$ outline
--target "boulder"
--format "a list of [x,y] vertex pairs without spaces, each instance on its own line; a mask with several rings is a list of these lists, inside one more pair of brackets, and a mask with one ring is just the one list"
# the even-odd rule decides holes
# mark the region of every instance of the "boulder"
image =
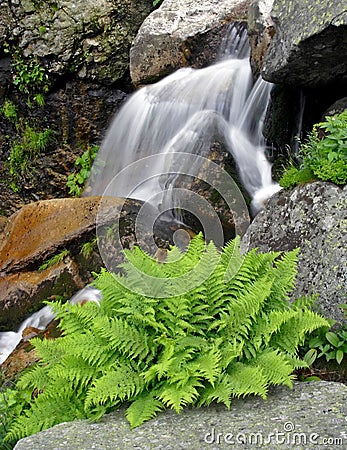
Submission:
[[321,182],[315,182],[310,184],[299,186],[292,190],[282,190],[269,199],[264,209],[257,215],[247,231],[242,241],[244,250],[256,247],[261,251],[288,251],[300,246],[298,261],[298,272],[296,286],[292,294],[293,298],[314,294],[318,294],[318,298],[316,308],[327,317],[343,322],[344,318],[342,310],[337,305],[346,302],[347,286],[347,261],[346,257],[347,239],[347,185],[342,189],[331,183]]
[[237,21],[246,21],[249,0],[164,0],[161,6],[150,14],[142,24],[131,48],[130,55],[130,69],[132,81],[136,85],[151,83],[173,72],[179,68],[187,66],[194,67],[202,67],[214,62],[219,51],[222,39],[225,34],[229,23]]
[[16,41],[25,56],[33,55],[42,59],[50,74],[60,75],[77,71],[80,78],[96,79],[102,80],[107,83],[112,83],[122,78],[128,69],[128,56],[131,43],[141,23],[153,8],[152,3],[146,0],[78,0],[73,2],[62,0],[50,2],[24,0],[19,2],[6,1],[1,3],[1,27],[0,48],[4,41]]
[[[347,13],[345,1],[341,0],[330,0],[323,2],[319,0],[312,0],[306,1],[296,0],[289,2],[285,0],[274,0],[271,12],[275,32],[264,59],[260,58],[261,68],[261,73],[264,79],[273,83],[313,87],[321,86],[334,83],[346,83],[347,79]],[[270,19],[266,15],[263,19],[265,30],[269,29],[266,24]]]
[[60,424],[50,429],[20,440],[15,446],[15,450],[53,450],[61,448],[68,450],[88,450],[92,448],[107,450],[154,449],[166,450],[183,448],[192,450],[215,449],[231,449],[260,448],[290,450],[294,448],[314,448],[318,450],[325,449],[328,441],[332,448],[346,448],[347,386],[337,383],[320,381],[311,383],[295,383],[293,391],[283,386],[272,390],[266,401],[260,398],[250,397],[243,399],[234,399],[229,410],[222,405],[213,404],[207,408],[186,408],[179,415],[170,410],[159,413],[157,417],[136,428],[131,430],[124,416],[124,408],[105,416],[97,424],[86,421],[78,421]]

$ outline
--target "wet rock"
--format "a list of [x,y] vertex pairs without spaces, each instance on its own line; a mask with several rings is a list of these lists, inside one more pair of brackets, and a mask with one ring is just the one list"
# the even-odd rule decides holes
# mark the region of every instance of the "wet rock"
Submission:
[[322,119],[323,120],[324,120],[326,116],[331,116],[342,113],[344,111],[347,109],[347,97],[345,97],[340,99],[335,102],[330,106],[327,109],[324,113]]
[[[79,83],[75,81],[69,81],[65,85],[47,97],[43,107],[34,109],[24,103],[17,107],[19,119],[17,125],[3,117],[0,123],[0,144],[2,151],[0,155],[0,213],[9,216],[25,204],[36,201],[69,196],[69,189],[66,184],[69,174],[82,169],[74,166],[76,159],[92,146],[99,144],[113,116],[127,98],[126,94],[118,89],[113,89],[94,83]],[[15,177],[9,173],[8,161],[14,145],[22,140],[27,124],[35,131],[52,130],[51,138],[45,149],[36,154],[31,156],[22,172],[19,168]]]
[[288,251],[300,246],[298,262],[298,272],[296,286],[292,294],[293,298],[314,294],[318,294],[317,309],[327,317],[343,322],[344,318],[342,310],[337,305],[346,302],[347,288],[347,261],[346,257],[347,239],[347,186],[342,189],[331,183],[317,182],[297,187],[292,190],[282,190],[269,199],[264,209],[257,215],[243,239],[244,250],[256,247],[261,251]]
[[[104,199],[103,203],[107,209],[104,214],[98,215],[101,199],[92,197],[81,199],[60,199],[43,201],[29,204],[25,206],[8,219],[7,224],[3,232],[0,247],[0,295],[2,311],[0,325],[3,330],[15,329],[28,314],[42,307],[42,302],[53,295],[60,295],[66,298],[92,280],[91,272],[99,270],[103,265],[102,260],[98,254],[89,259],[80,255],[83,244],[95,239],[97,216],[100,225],[109,223],[117,217],[122,216],[121,222],[124,233],[131,230],[130,216],[140,209],[140,202],[128,200],[124,206],[122,199]],[[63,249],[70,257],[65,259],[60,263],[41,271],[40,266]]]
[[343,384],[322,381],[311,383],[295,383],[293,391],[284,386],[272,389],[267,400],[251,397],[233,400],[229,411],[223,405],[213,404],[207,408],[185,408],[179,415],[170,410],[159,413],[157,417],[136,428],[131,430],[124,416],[124,408],[103,417],[100,422],[78,421],[61,424],[47,430],[21,440],[15,445],[15,450],[57,450],[61,448],[68,450],[88,450],[92,448],[107,450],[119,449],[128,450],[139,448],[143,450],[158,449],[162,450],[183,449],[198,450],[219,449],[226,450],[232,448],[238,450],[249,448],[261,448],[290,450],[294,448],[314,448],[318,450],[326,449],[328,440],[337,448],[346,446],[347,387]]
[[130,52],[130,69],[132,81],[136,85],[151,83],[173,72],[177,69],[185,66],[196,67],[202,67],[214,62],[219,51],[220,45],[230,22],[243,21],[247,20],[247,11],[249,0],[206,0],[202,1],[192,0],[165,0],[160,7],[149,15],[143,23],[135,39]]
[[302,1],[296,0],[289,2],[282,0],[275,0],[271,12],[271,17],[274,23],[275,33],[272,39],[262,65],[261,73],[263,78],[274,83],[315,87],[335,83],[346,83],[347,65],[347,12],[345,2],[341,0],[330,0],[323,2],[319,0]]

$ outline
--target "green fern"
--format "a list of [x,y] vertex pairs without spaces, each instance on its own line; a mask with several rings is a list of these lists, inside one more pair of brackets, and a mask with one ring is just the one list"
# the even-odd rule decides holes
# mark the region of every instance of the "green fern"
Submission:
[[[96,419],[123,403],[129,404],[126,416],[132,427],[140,425],[167,407],[179,412],[187,405],[208,405],[215,401],[230,407],[233,398],[248,395],[259,395],[265,398],[271,385],[292,386],[294,370],[307,364],[298,357],[297,349],[307,333],[320,327],[329,325],[328,321],[310,310],[311,299],[301,299],[290,305],[287,297],[294,285],[296,272],[297,250],[286,254],[274,253],[262,254],[253,249],[245,255],[240,254],[238,238],[231,242],[220,253],[212,243],[206,244],[201,236],[196,236],[185,254],[174,248],[168,252],[166,263],[162,264],[155,261],[138,248],[126,252],[127,260],[122,266],[123,274],[112,274],[103,269],[96,277],[95,286],[102,290],[103,300],[100,304],[88,303],[82,306],[53,302],[49,304],[60,319],[61,337],[55,340],[32,340],[41,361],[23,375],[18,382],[17,389],[29,389],[36,394],[29,405],[11,424],[7,439],[18,439],[60,422],[83,418]],[[179,283],[185,283],[192,288],[184,290]]]

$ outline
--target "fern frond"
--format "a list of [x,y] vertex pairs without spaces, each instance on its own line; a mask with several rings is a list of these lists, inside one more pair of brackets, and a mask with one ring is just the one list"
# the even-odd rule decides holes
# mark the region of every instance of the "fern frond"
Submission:
[[274,309],[276,306],[283,309],[283,308],[287,307],[288,294],[294,289],[297,272],[297,262],[299,249],[298,248],[286,253],[282,253],[280,258],[277,258],[274,264],[274,269],[272,272],[273,280],[272,291],[269,300],[270,300],[269,305],[270,309]]
[[22,374],[17,383],[17,387],[19,390],[32,389],[30,390],[38,389],[38,392],[42,390],[46,387],[48,380],[48,375],[50,368],[46,364],[45,366],[37,364],[32,367],[28,369]]
[[194,374],[206,379],[213,387],[217,378],[218,379],[221,374],[222,367],[221,367],[220,363],[222,356],[221,351],[217,348],[214,345],[210,350],[199,355],[194,361],[193,368],[194,366]]
[[132,403],[128,408],[126,412],[126,417],[130,424],[131,428],[133,428],[142,425],[146,421],[152,419],[160,411],[164,408],[163,403],[159,400],[155,398],[154,393],[147,392],[138,396]]
[[62,356],[62,350],[59,345],[61,341],[56,342],[55,340],[50,340],[42,339],[35,337],[30,340],[30,342],[35,348],[36,353],[40,359],[44,361],[46,364],[50,364],[54,365],[60,361]]
[[86,394],[85,406],[87,412],[92,406],[105,405],[108,407],[114,406],[126,400],[129,400],[142,392],[145,386],[143,378],[132,368],[130,364],[124,363],[118,363],[118,366],[109,371],[104,375],[94,381],[93,386],[89,388]]
[[143,359],[147,356],[149,352],[148,337],[145,331],[134,327],[122,319],[104,317],[100,317],[94,321],[94,333],[109,341],[108,346],[123,355],[131,359],[139,357]]
[[290,355],[296,355],[298,346],[303,343],[305,335],[321,327],[330,327],[329,321],[316,313],[312,311],[295,309],[295,313],[292,318],[283,324],[278,332],[272,336],[269,342],[270,346],[278,347]]
[[197,388],[204,387],[197,377],[191,377],[185,385],[177,384],[173,384],[165,383],[161,389],[161,391],[158,395],[158,398],[166,405],[174,409],[179,414],[181,410],[185,406],[194,404],[199,395]]
[[204,405],[209,406],[212,402],[216,401],[217,403],[221,403],[225,404],[228,409],[230,408],[231,398],[233,390],[228,376],[224,373],[220,378],[216,384],[215,382],[215,386],[207,385],[204,389],[200,391],[199,401],[198,402],[198,406],[202,406]]
[[97,367],[94,367],[81,357],[74,355],[65,355],[60,365],[54,366],[50,371],[48,376],[52,379],[57,379],[64,383],[69,384],[77,391],[82,391],[88,386],[91,381],[100,371]]
[[232,396],[237,397],[249,395],[251,394],[258,395],[265,399],[267,394],[268,388],[268,382],[266,377],[263,373],[258,367],[253,367],[239,362],[234,364],[226,376],[226,380],[230,383]]
[[245,342],[243,339],[239,340],[236,338],[228,340],[221,340],[220,348],[221,352],[221,366],[224,371],[231,363],[240,358],[243,353]]
[[79,335],[78,346],[78,351],[74,348],[76,344],[75,341],[74,336],[68,336],[64,337],[59,340],[60,347],[64,353],[64,358],[68,357],[69,354],[73,359],[76,355],[79,360],[81,357],[87,366],[102,367],[114,361],[117,356],[109,348],[109,341],[96,332],[98,330],[91,331],[87,330],[86,332]]
[[54,426],[54,425],[63,421],[72,421],[78,419],[83,419],[87,418],[83,410],[83,405],[81,401],[71,389],[69,385],[65,385],[64,389],[59,390],[54,396],[50,396],[45,392],[37,397],[33,403],[30,410],[26,410],[11,423],[9,431],[6,437],[6,441],[13,439],[17,440]]
[[295,367],[290,364],[290,360],[284,355],[277,350],[265,349],[263,352],[256,356],[256,357],[252,363],[254,366],[258,367],[260,371],[264,374],[268,381],[268,384],[277,385],[285,385],[291,388],[293,387],[293,377],[292,373]]
[[243,336],[247,336],[249,331],[253,324],[271,290],[272,282],[261,277],[257,282],[252,284],[247,287],[247,291],[241,291],[236,299],[233,299],[230,304],[226,313],[221,314],[221,319],[212,325],[211,329],[216,328],[220,331],[224,330],[225,335],[231,338],[239,335]]
[[98,316],[99,312],[99,306],[94,302],[88,302],[84,305],[78,304],[72,304],[68,302],[63,304],[60,302],[55,303],[51,302],[47,304],[52,308],[57,318],[61,320],[59,324],[59,328],[63,329],[63,335],[74,334],[83,332],[86,329],[88,329],[94,318]]

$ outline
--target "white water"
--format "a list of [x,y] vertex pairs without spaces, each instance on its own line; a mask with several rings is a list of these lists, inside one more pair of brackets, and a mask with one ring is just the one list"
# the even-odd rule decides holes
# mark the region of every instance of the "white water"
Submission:
[[[272,181],[271,166],[265,155],[265,145],[262,133],[264,118],[269,100],[272,85],[259,78],[254,87],[249,60],[249,50],[246,30],[240,31],[233,27],[222,46],[220,61],[213,65],[202,69],[183,68],[153,85],[146,86],[132,95],[116,116],[102,144],[92,170],[86,195],[104,195],[107,187],[107,195],[114,196],[135,198],[146,201],[155,194],[165,189],[170,190],[170,185],[176,178],[166,179],[162,177],[154,179],[154,174],[170,172],[171,154],[177,152],[196,154],[207,157],[210,149],[210,144],[215,141],[216,135],[221,140],[236,161],[242,183],[253,200],[254,210],[260,210],[263,201],[279,189],[278,185]],[[119,178],[113,187],[110,183],[113,178],[129,165],[146,157],[161,153],[167,154],[169,158],[157,158],[161,167],[149,167],[144,163],[141,169],[141,180],[137,180],[137,189],[132,189],[134,181],[129,179],[129,173],[125,171],[123,179]],[[164,202],[167,209],[177,207],[174,197]],[[173,173],[186,173],[183,167]]]

